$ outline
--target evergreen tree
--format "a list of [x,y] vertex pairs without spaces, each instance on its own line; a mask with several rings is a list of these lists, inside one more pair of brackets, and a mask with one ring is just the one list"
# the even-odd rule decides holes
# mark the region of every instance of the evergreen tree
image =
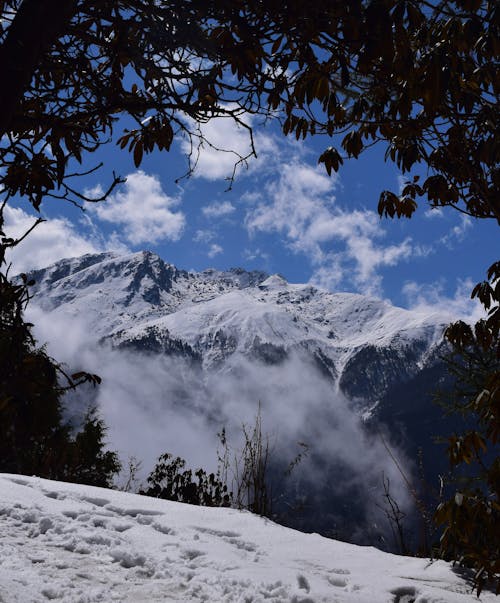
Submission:
[[[101,486],[110,486],[113,475],[119,471],[120,465],[116,453],[104,450],[105,425],[92,410],[86,416],[81,430],[73,436],[71,426],[63,420],[63,398],[65,391],[85,381],[98,381],[96,376],[80,372],[68,378],[59,366],[51,359],[43,348],[37,346],[31,332],[31,325],[23,319],[23,310],[29,299],[27,282],[25,276],[20,283],[11,283],[5,275],[0,273],[0,472],[34,474],[46,478],[77,482]],[[60,379],[68,379],[68,384],[63,387],[60,383]]]
[[70,443],[70,458],[66,470],[65,479],[78,483],[88,484],[103,487],[111,487],[113,476],[121,470],[121,465],[115,452],[104,450],[105,442],[106,427],[103,420],[98,417],[96,409],[92,407],[87,413],[81,430],[77,433]]

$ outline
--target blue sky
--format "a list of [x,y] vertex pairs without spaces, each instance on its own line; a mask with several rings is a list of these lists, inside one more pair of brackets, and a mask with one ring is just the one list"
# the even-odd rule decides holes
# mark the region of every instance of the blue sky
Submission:
[[[104,160],[104,169],[80,181],[82,189],[106,188],[113,170],[128,179],[105,203],[88,207],[85,213],[61,201],[46,200],[41,214],[48,219],[18,248],[14,261],[16,271],[46,265],[60,258],[109,249],[120,251],[150,249],[180,268],[200,270],[210,267],[225,269],[238,266],[281,274],[291,282],[309,282],[334,291],[352,291],[384,298],[404,307],[448,306],[452,311],[467,312],[466,297],[474,283],[483,279],[488,266],[498,258],[498,227],[492,222],[478,222],[449,209],[431,211],[423,202],[412,220],[381,220],[375,212],[380,191],[386,188],[397,191],[404,179],[393,164],[383,162],[383,147],[372,149],[359,159],[346,162],[337,175],[330,178],[317,163],[318,155],[332,142],[324,136],[298,142],[282,135],[275,125],[253,123],[258,157],[249,160],[247,166],[238,168],[231,191],[226,178],[231,175],[237,155],[205,146],[200,151],[197,167],[191,177],[175,182],[187,171],[186,143],[178,139],[169,153],[155,153],[145,157],[139,171],[134,167],[131,156],[113,144],[106,145],[85,167]],[[215,147],[236,150],[243,156],[250,150],[246,131],[227,120],[213,120],[203,131]],[[31,221],[29,208],[22,204],[7,212],[7,231],[18,235]]]

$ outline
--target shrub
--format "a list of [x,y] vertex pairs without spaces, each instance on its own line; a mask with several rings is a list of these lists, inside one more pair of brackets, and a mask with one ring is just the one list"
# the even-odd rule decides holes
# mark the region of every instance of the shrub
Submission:
[[204,506],[230,506],[232,501],[232,493],[228,492],[227,486],[213,473],[207,474],[202,468],[194,472],[195,481],[193,477],[193,471],[185,468],[187,462],[179,457],[174,458],[171,454],[167,453],[160,456],[157,464],[147,479],[149,485],[148,489],[139,493],[168,500]]

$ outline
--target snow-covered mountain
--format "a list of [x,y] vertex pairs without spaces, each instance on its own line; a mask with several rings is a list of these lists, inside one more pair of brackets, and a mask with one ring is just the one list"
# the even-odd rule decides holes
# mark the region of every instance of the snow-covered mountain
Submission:
[[[99,488],[55,482],[31,477],[2,474],[0,478],[0,600],[9,603],[39,603],[53,600],[68,603],[119,602],[139,603],[197,601],[228,603],[470,603],[478,601],[465,579],[446,562],[391,555],[369,547],[356,546],[288,529],[246,512],[231,509],[199,507]],[[485,603],[496,600],[494,594],[484,589],[480,599]]]
[[294,352],[308,355],[347,397],[365,399],[371,407],[393,384],[407,381],[432,362],[434,353],[441,340],[445,321],[442,315],[417,313],[394,307],[386,302],[351,293],[331,293],[306,285],[289,284],[282,276],[234,269],[224,272],[209,269],[199,273],[182,271],[148,251],[128,255],[102,254],[63,260],[54,265],[29,274],[35,281],[36,302],[46,311],[85,318],[89,329],[101,340],[106,339],[116,346],[167,354],[189,355],[207,370],[230,370],[232,358],[239,355],[277,365]]
[[[157,455],[166,451],[186,457],[192,463],[205,466],[215,454],[215,435],[222,425],[237,426],[254,416],[258,401],[262,402],[264,425],[278,439],[284,467],[296,456],[298,441],[307,443],[311,454],[298,471],[292,489],[300,511],[284,520],[293,527],[341,536],[352,541],[380,544],[384,529],[380,527],[380,514],[382,475],[388,478],[401,506],[412,505],[398,466],[411,473],[418,449],[424,450],[424,467],[430,480],[446,468],[445,454],[436,455],[432,436],[450,433],[430,394],[445,377],[439,357],[446,318],[438,313],[419,313],[397,308],[387,302],[351,293],[329,293],[308,285],[290,284],[282,276],[241,270],[190,272],[181,270],[148,251],[124,255],[108,253],[63,260],[28,276],[35,280],[33,304],[44,314],[33,321],[47,325],[42,340],[59,339],[53,356],[76,366],[102,375],[104,385],[94,394],[110,429],[111,445],[124,454],[144,460],[148,471]],[[391,446],[398,460],[396,465],[386,446]],[[72,342],[73,356],[66,349]],[[362,534],[354,532],[363,524]]]

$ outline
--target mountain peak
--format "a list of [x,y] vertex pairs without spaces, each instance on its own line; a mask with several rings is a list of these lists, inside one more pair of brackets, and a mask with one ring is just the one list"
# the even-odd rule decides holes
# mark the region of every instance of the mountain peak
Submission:
[[258,285],[259,289],[264,290],[274,290],[286,288],[289,285],[285,278],[278,274],[273,274],[266,279]]
[[[337,374],[350,356],[365,346],[379,347],[394,346],[400,350],[410,341],[419,340],[425,350],[441,337],[442,323],[434,316],[424,316],[358,295],[343,293],[332,294],[306,285],[290,285],[282,275],[234,268],[227,271],[208,269],[201,272],[187,272],[165,262],[154,252],[142,251],[123,255],[112,253],[95,254],[65,260],[30,275],[36,281],[35,290],[38,302],[47,311],[54,310],[87,316],[98,337],[109,337],[120,330],[123,339],[127,330],[141,331],[154,323],[162,333],[166,329],[175,337],[195,347],[230,335],[242,344],[233,348],[249,353],[257,344],[254,340],[259,336],[260,344],[323,350],[322,354],[338,366]],[[225,345],[224,354],[228,353],[230,346]]]

